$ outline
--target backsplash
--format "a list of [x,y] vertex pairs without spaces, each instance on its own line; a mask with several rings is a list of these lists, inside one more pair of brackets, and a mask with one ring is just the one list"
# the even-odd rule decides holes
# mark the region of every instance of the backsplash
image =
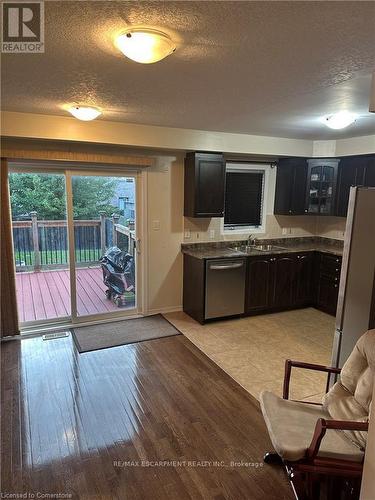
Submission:
[[[266,217],[265,232],[253,234],[258,239],[281,238],[319,236],[340,240],[344,239],[346,219],[338,217],[298,216],[285,216],[269,214]],[[184,217],[184,243],[212,242],[241,240],[246,239],[246,234],[222,234],[222,220],[218,218],[206,219],[194,219]],[[190,238],[186,238],[187,234],[190,234]]]
[[334,217],[329,216],[325,217],[316,217],[317,221],[316,232],[317,235],[328,238],[332,238],[342,240],[344,239],[344,236],[346,224],[346,218],[340,217]]

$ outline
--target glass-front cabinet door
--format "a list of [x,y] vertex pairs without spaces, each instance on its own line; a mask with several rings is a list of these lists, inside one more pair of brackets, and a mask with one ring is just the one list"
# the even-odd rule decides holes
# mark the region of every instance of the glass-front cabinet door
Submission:
[[308,161],[307,191],[305,212],[310,214],[323,215],[332,215],[334,212],[334,199],[336,188],[337,172],[339,160],[312,159]]

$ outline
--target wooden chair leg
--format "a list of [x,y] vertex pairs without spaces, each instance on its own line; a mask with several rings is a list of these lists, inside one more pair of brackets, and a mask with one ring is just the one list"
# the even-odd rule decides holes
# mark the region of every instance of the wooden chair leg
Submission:
[[321,483],[322,477],[317,474],[312,473],[308,473],[307,476],[307,480],[308,498],[312,500],[318,500],[320,499]]

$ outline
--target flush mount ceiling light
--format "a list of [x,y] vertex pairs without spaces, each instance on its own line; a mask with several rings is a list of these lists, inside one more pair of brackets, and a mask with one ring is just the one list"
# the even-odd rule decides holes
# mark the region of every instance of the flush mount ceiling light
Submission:
[[139,63],[148,64],[157,62],[163,59],[175,51],[176,47],[170,37],[166,34],[157,30],[142,28],[128,30],[117,37],[115,44],[125,56]]
[[324,122],[329,128],[334,129],[342,129],[347,127],[355,122],[357,118],[356,114],[347,111],[343,111],[324,118]]
[[76,118],[83,121],[89,121],[93,120],[103,113],[98,108],[85,106],[80,106],[76,105],[78,106],[72,106],[68,108],[68,111]]

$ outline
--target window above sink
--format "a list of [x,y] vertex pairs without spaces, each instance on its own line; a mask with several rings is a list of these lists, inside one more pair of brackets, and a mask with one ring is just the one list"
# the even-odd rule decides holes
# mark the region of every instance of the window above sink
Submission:
[[221,233],[226,235],[233,234],[264,233],[266,220],[267,208],[268,180],[269,176],[270,164],[246,163],[226,163],[226,191],[224,213],[224,217],[221,224]]

